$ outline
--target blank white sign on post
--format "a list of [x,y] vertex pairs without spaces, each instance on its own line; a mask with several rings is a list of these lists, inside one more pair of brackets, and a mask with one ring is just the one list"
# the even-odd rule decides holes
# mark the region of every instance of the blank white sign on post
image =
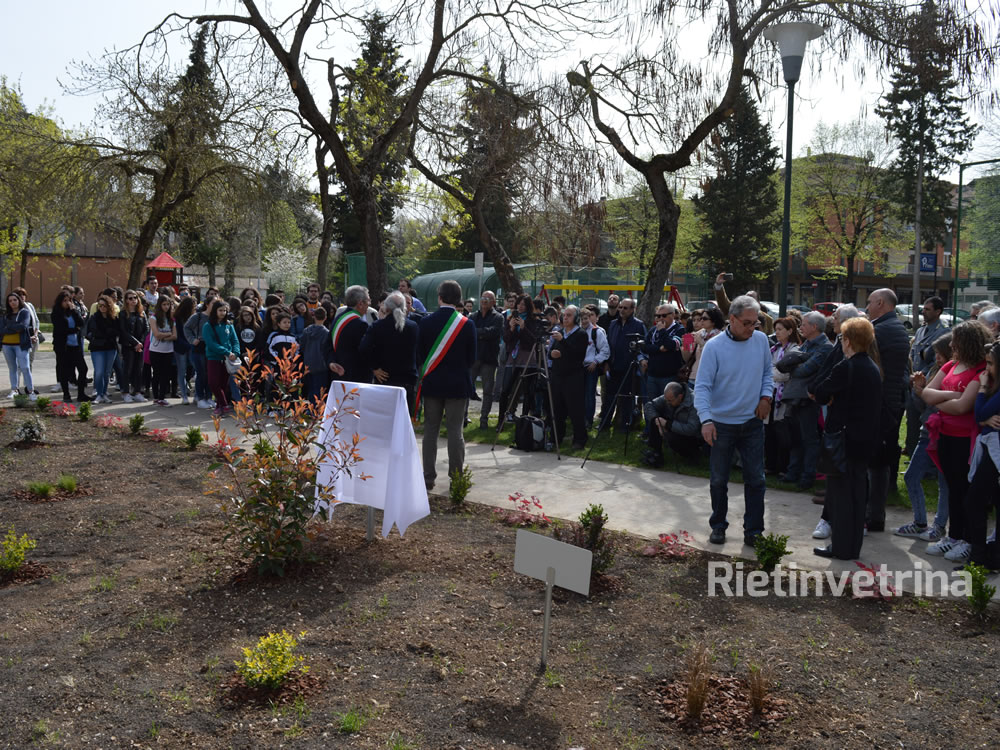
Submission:
[[593,553],[588,550],[521,529],[517,530],[514,564],[514,571],[546,582],[548,568],[556,569],[553,585],[579,593],[585,596],[589,595],[589,590]]

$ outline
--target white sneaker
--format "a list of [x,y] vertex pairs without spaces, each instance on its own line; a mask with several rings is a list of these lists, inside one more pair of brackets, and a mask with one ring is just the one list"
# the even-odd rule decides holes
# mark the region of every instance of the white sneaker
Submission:
[[995,527],[993,531],[987,538],[987,543],[995,543],[997,539],[997,530]]
[[215,405],[211,400],[204,399],[197,402],[197,407],[205,409],[211,409],[215,407]]
[[189,405],[190,403],[189,399],[187,396],[183,396],[181,400],[181,405]]
[[963,563],[968,562],[971,556],[971,545],[965,541],[959,540],[952,549],[944,554],[944,558],[950,561]]
[[934,544],[930,544],[926,549],[927,554],[935,556],[943,556],[958,544],[960,540],[956,540],[948,536],[944,536],[941,540]]
[[57,393],[61,392],[61,387],[59,384],[55,384],[50,387],[50,393]]
[[9,399],[14,399],[15,397],[19,395],[19,392],[15,389],[10,392],[8,396]]
[[147,400],[141,393],[137,393],[132,395],[132,402],[144,402]]
[[935,524],[932,524],[927,527],[927,530],[920,534],[917,538],[923,541],[935,543],[941,541],[945,536],[945,530]]
[[815,539],[828,539],[832,534],[832,529],[829,523],[821,518],[811,536]]
[[38,400],[38,395],[34,392],[32,392],[29,396],[29,400],[33,402]]
[[123,402],[126,403],[132,403],[133,399],[131,395],[127,393],[123,396]]

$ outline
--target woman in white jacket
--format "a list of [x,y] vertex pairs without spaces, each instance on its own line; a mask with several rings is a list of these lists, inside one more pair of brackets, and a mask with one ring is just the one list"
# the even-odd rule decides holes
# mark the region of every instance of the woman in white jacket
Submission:
[[777,363],[785,357],[799,350],[802,340],[794,319],[786,317],[777,320],[774,325],[775,335],[777,343],[771,347],[772,372],[775,388],[773,404],[766,428],[765,446],[766,450],[766,466],[769,471],[779,473],[786,470],[789,462],[790,447],[793,443],[795,426],[794,420],[786,419],[788,408],[782,399],[783,390],[791,374],[781,372],[776,368]]

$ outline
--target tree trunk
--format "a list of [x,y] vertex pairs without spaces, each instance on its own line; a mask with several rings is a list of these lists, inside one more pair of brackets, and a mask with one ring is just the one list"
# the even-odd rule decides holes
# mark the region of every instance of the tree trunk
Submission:
[[320,285],[322,289],[326,289],[329,279],[329,260],[334,228],[334,222],[333,209],[329,191],[329,171],[325,164],[325,158],[326,150],[321,146],[317,146],[316,153],[317,176],[319,181],[319,194],[321,210],[323,221],[317,260],[317,273],[316,280]]
[[156,212],[151,212],[146,222],[142,226],[130,264],[127,288],[132,289],[139,289],[144,278],[147,256],[154,243],[156,233],[162,221],[162,217]]
[[845,295],[842,297],[842,301],[851,304],[855,304],[855,293],[854,288],[855,270],[854,270],[856,254],[851,254],[846,257],[847,264],[845,290]]
[[468,208],[469,213],[478,231],[481,244],[486,248],[497,275],[500,280],[504,294],[511,292],[518,294],[523,294],[523,289],[510,259],[502,245],[491,233],[485,219],[481,205],[477,202],[473,202]]
[[235,296],[236,279],[235,281],[236,263],[237,260],[235,251],[227,253],[224,268],[224,288],[221,292],[223,296]]
[[213,261],[206,263],[206,267],[208,275],[208,283],[209,287],[217,288],[216,281],[216,263]]
[[668,278],[675,252],[680,209],[673,199],[663,173],[649,169],[644,175],[651,191],[652,197],[657,209],[658,223],[658,234],[656,251],[648,267],[648,274],[643,292],[636,311],[636,316],[649,326],[653,323],[656,308],[659,304],[663,294],[663,287]]
[[19,280],[19,286],[26,289],[26,277],[29,255],[30,241],[33,231],[29,222],[26,231],[25,238],[21,254]]
[[387,275],[383,249],[383,236],[382,227],[380,223],[377,203],[374,191],[370,189],[365,189],[360,196],[351,196],[353,206],[358,216],[361,227],[363,245],[365,249],[366,269],[366,286],[373,297],[383,291],[388,291]]
[[912,330],[916,331],[919,327],[920,303],[920,265],[921,243],[922,201],[922,193],[924,169],[924,153],[922,147],[918,152],[918,160],[915,193],[915,234],[913,275],[912,322]]

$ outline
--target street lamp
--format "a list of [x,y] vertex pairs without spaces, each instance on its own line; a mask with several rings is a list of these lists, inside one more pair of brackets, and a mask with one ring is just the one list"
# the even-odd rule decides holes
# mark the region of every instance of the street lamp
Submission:
[[798,80],[807,43],[822,36],[824,29],[819,25],[808,22],[791,22],[773,25],[763,32],[764,38],[777,44],[782,58],[784,78],[788,86],[788,109],[786,133],[786,154],[784,206],[780,276],[779,307],[779,315],[784,317],[786,313],[789,264],[790,226],[790,214],[794,86]]

